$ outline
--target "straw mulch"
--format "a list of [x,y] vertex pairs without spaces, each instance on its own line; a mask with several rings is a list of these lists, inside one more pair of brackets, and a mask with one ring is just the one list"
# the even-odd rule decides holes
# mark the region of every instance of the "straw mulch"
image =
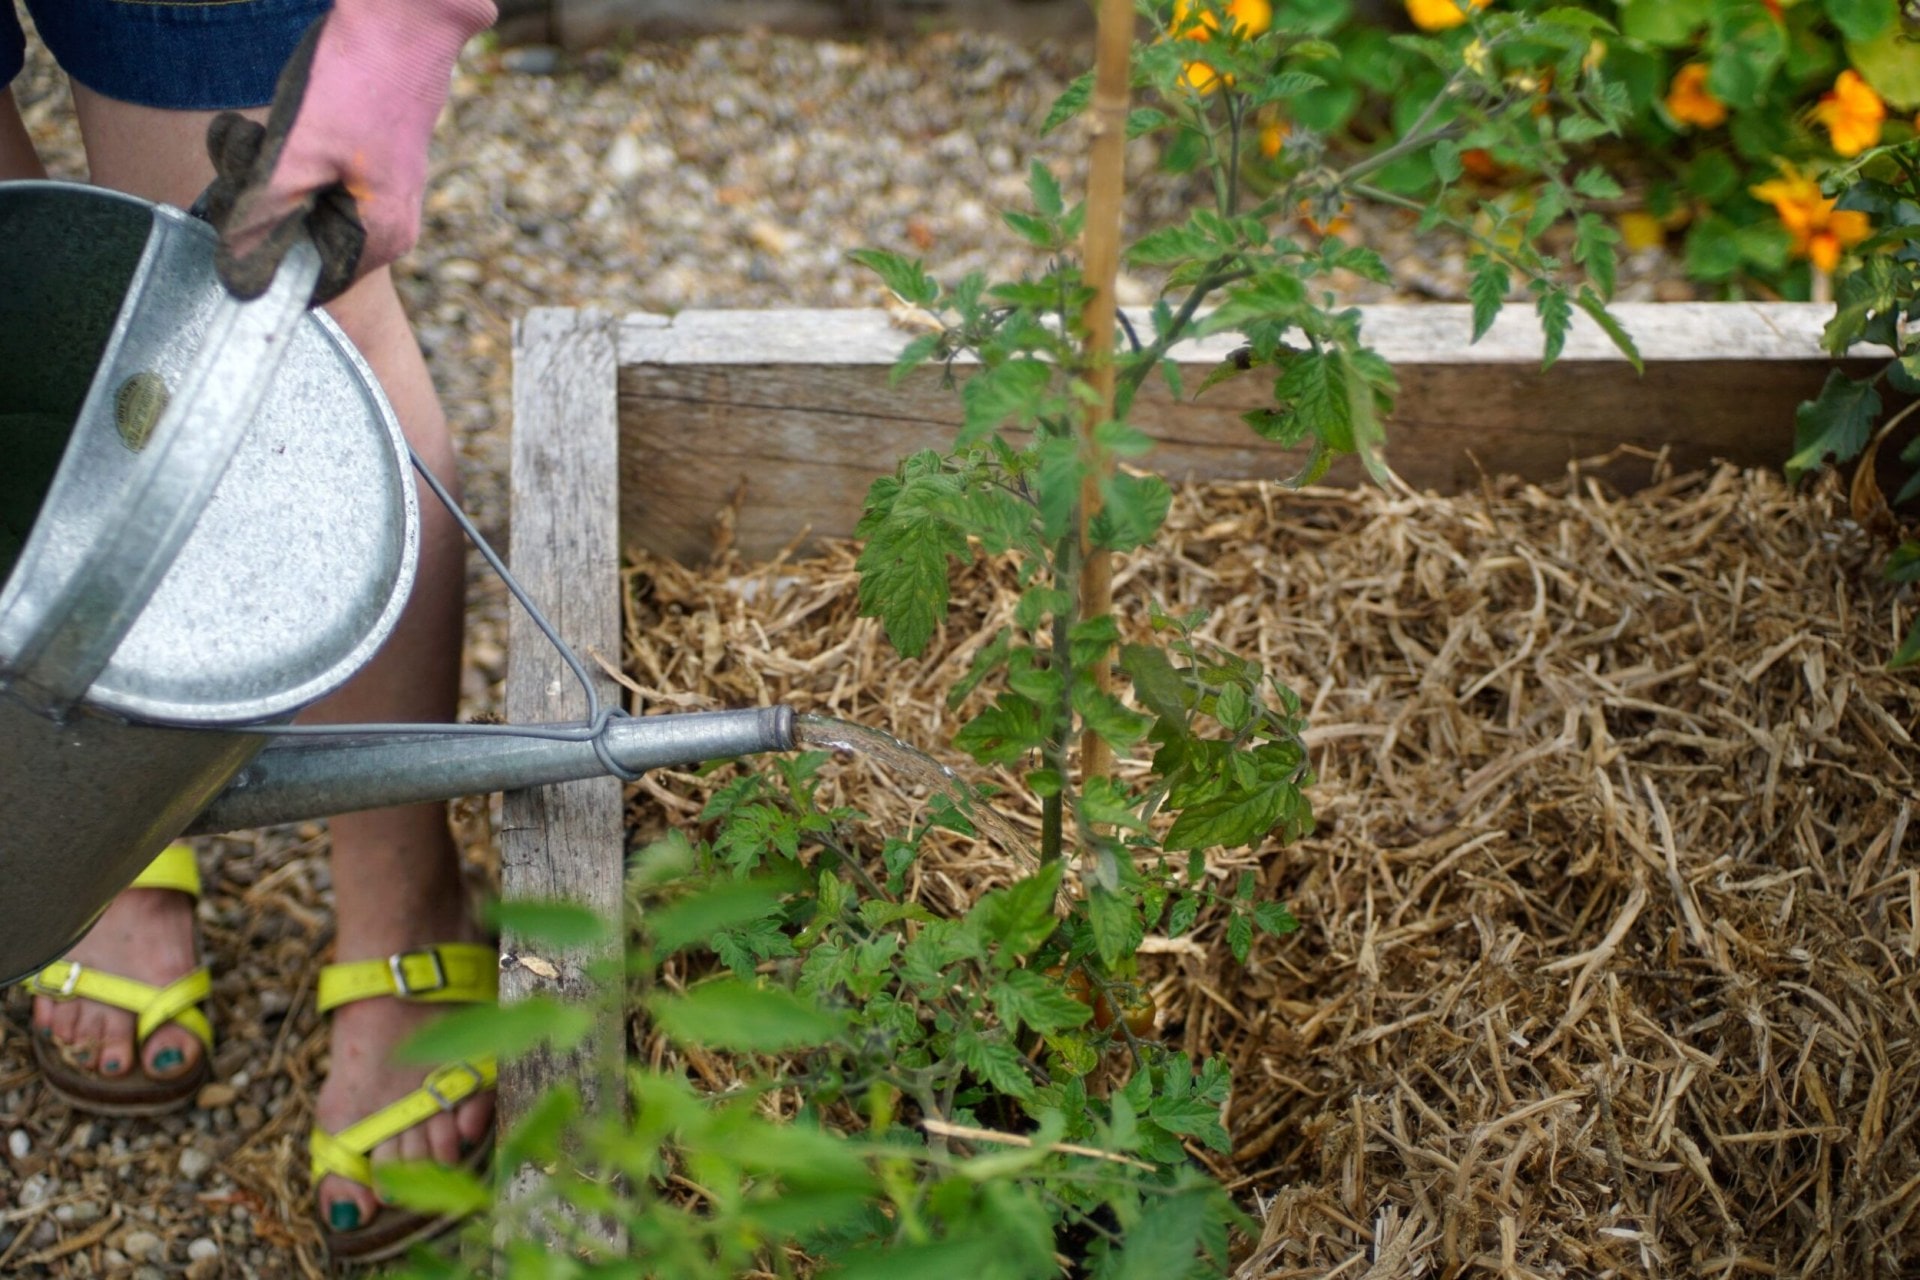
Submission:
[[[1208,635],[1270,665],[1310,707],[1319,832],[1291,847],[1237,853],[1214,868],[1226,880],[1250,864],[1304,924],[1236,966],[1213,919],[1186,940],[1149,939],[1165,1037],[1234,1063],[1233,1159],[1215,1164],[1265,1226],[1240,1259],[1238,1277],[1883,1276],[1920,1273],[1920,1014],[1913,979],[1920,950],[1919,679],[1882,669],[1916,605],[1879,582],[1876,556],[1829,495],[1798,496],[1764,474],[1666,475],[1649,459],[1650,488],[1622,497],[1574,473],[1551,488],[1501,481],[1459,498],[1238,484],[1183,491],[1160,542],[1118,575],[1121,599],[1211,610]],[[638,563],[630,573],[628,673],[658,707],[786,701],[888,729],[951,760],[945,691],[1012,607],[1011,574],[998,563],[964,574],[946,633],[925,659],[902,661],[857,614],[852,547],[763,565]],[[950,908],[1018,871],[1006,852],[955,840],[924,859],[917,892]],[[925,792],[850,761],[836,765],[838,792],[891,830],[925,802]],[[658,773],[641,784],[635,828],[690,821],[710,780]],[[1012,820],[1034,831],[1038,816],[1010,800]]]

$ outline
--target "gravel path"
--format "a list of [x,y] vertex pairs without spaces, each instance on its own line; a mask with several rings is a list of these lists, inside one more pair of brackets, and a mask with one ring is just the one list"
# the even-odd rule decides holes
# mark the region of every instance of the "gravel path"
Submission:
[[[850,44],[743,35],[562,60],[547,50],[469,50],[439,135],[423,246],[397,275],[461,442],[469,505],[491,537],[504,541],[511,322],[532,306],[591,305],[616,311],[875,305],[875,280],[845,259],[851,249],[875,246],[925,257],[947,279],[976,268],[1005,273],[1040,267],[999,224],[996,209],[1023,206],[1029,159],[1049,158],[1070,188],[1084,183],[1072,129],[1034,149],[1032,138],[1056,94],[1086,63],[1081,51],[963,34],[897,44]],[[51,1100],[38,1085],[24,1041],[29,1006],[17,991],[0,1001],[0,1275],[164,1277],[318,1275],[317,1233],[308,1221],[304,1139],[312,1090],[325,1071],[325,1034],[308,999],[315,965],[331,937],[324,831],[313,826],[209,842],[210,894],[201,911],[223,1045],[201,1109],[150,1123],[90,1120]],[[64,83],[36,49],[15,91],[54,177],[85,177]],[[1355,231],[1404,269],[1408,297],[1458,296],[1458,253],[1417,242],[1401,216],[1360,212]],[[504,655],[500,589],[474,570],[466,692],[469,713],[496,708]],[[1180,183],[1153,175],[1150,153],[1137,154],[1129,216],[1139,226],[1186,205]],[[1648,297],[1671,272],[1655,255],[1626,265],[1624,294]],[[478,866],[490,853],[486,805],[474,803],[456,815]]]

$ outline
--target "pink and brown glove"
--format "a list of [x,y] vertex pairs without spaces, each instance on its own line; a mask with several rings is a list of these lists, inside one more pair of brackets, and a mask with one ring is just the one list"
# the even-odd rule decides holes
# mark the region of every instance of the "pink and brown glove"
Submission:
[[209,219],[221,233],[215,266],[230,292],[244,300],[265,292],[281,259],[304,227],[313,234],[325,264],[314,302],[328,301],[361,275],[397,260],[418,240],[431,132],[445,103],[451,72],[462,45],[496,19],[494,0],[337,0],[331,12],[315,23],[283,71],[265,127],[234,113],[222,113],[208,129],[208,147],[218,176],[204,199]]

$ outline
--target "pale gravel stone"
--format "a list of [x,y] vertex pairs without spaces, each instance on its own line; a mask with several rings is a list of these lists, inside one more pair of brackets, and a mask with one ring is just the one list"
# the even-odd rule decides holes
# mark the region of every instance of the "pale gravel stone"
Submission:
[[191,1241],[186,1249],[189,1260],[194,1261],[218,1257],[220,1252],[219,1247],[211,1238],[201,1237]]
[[17,1160],[24,1159],[31,1153],[32,1145],[30,1137],[24,1129],[13,1129],[8,1136],[8,1149],[13,1158]]
[[164,1247],[161,1238],[151,1231],[141,1229],[128,1232],[120,1242],[121,1251],[134,1261],[150,1261],[161,1253]]

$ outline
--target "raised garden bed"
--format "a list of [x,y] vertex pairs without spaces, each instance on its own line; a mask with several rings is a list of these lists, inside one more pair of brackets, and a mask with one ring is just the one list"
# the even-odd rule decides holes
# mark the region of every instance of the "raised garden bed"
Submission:
[[[1368,317],[1406,389],[1388,458],[1414,488],[1285,491],[1286,459],[1247,447],[1228,400],[1162,418],[1161,471],[1192,477],[1160,542],[1121,571],[1124,592],[1211,612],[1216,637],[1283,674],[1308,702],[1320,830],[1288,849],[1255,849],[1219,875],[1251,869],[1303,919],[1303,932],[1233,965],[1207,917],[1185,938],[1148,940],[1162,1032],[1192,1052],[1225,1055],[1241,1083],[1226,1116],[1235,1150],[1217,1165],[1266,1228],[1241,1275],[1903,1274],[1920,1254],[1920,1155],[1906,1128],[1920,1101],[1911,977],[1920,949],[1918,686],[1882,668],[1915,607],[1878,582],[1870,549],[1832,492],[1794,495],[1767,469],[1787,448],[1791,407],[1826,376],[1814,341],[1825,307],[1625,310],[1651,362],[1647,380],[1588,347],[1544,378],[1519,333],[1489,361],[1440,340],[1449,311]],[[973,571],[927,657],[904,664],[860,618],[847,532],[868,478],[943,431],[951,406],[925,382],[887,390],[885,369],[905,334],[883,318],[811,313],[628,319],[542,311],[522,325],[517,376],[514,557],[524,572],[546,546],[563,630],[610,661],[656,709],[782,701],[872,724],[936,750],[947,735],[944,695],[1012,597],[995,566]],[[504,838],[507,889],[607,883],[631,834],[695,818],[708,780],[662,773],[644,780],[624,826],[608,782],[523,798]],[[1006,852],[957,840],[922,859],[913,890],[935,910],[955,910],[1016,870]],[[834,785],[885,829],[903,823],[926,797],[848,760]],[[541,648],[516,631],[509,690],[560,691]],[[1639,447],[1570,466],[1625,440]]]

